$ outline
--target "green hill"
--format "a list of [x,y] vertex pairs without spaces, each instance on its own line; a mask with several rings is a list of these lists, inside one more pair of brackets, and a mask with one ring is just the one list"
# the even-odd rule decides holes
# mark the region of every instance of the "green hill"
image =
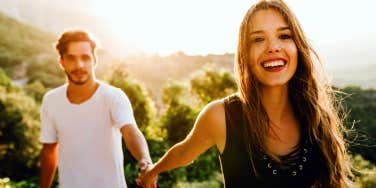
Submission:
[[15,80],[23,79],[29,82],[33,82],[39,80],[44,83],[45,86],[51,87],[61,83],[62,78],[62,74],[58,68],[56,69],[58,63],[51,63],[56,61],[56,55],[53,49],[53,43],[57,37],[50,33],[46,32],[34,27],[20,22],[15,19],[11,18],[0,12],[0,67],[5,70],[8,76]]

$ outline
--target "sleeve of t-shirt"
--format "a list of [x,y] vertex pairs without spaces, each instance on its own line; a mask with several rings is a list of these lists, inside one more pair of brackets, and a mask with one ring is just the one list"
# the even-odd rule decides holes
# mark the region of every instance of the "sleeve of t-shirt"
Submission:
[[40,141],[43,143],[53,143],[57,142],[57,136],[56,125],[55,127],[54,122],[51,118],[47,107],[45,96],[42,101],[40,117],[41,117],[41,128]]
[[117,89],[115,94],[112,98],[111,107],[111,114],[113,122],[115,127],[120,128],[125,125],[136,125],[136,122],[133,113],[132,107],[130,102],[127,96],[121,89]]

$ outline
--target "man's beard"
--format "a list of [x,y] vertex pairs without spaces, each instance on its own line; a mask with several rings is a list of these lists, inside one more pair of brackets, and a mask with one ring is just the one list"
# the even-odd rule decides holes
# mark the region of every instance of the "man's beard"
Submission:
[[[71,73],[68,73],[66,70],[65,72],[66,74],[68,79],[70,79],[68,80],[74,84],[79,85],[83,85],[88,82],[88,81],[90,77],[89,75],[86,79],[82,80],[77,80],[79,81],[72,79],[74,78],[70,75],[75,73],[73,72],[77,72],[75,71],[71,71]],[[84,70],[85,74],[89,74],[85,71]]]

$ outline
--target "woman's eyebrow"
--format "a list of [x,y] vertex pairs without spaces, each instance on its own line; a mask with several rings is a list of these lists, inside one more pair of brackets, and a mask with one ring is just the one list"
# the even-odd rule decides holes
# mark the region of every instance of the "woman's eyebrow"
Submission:
[[254,31],[250,33],[250,35],[259,34],[264,32],[260,30],[256,30],[258,31]]
[[291,30],[291,28],[287,26],[283,27],[278,28],[278,31],[289,30]]
[[[282,27],[281,27],[277,29],[278,31],[291,30],[290,27],[286,26]],[[263,33],[263,31],[261,30],[255,30],[257,31],[253,31],[249,34],[251,35]]]

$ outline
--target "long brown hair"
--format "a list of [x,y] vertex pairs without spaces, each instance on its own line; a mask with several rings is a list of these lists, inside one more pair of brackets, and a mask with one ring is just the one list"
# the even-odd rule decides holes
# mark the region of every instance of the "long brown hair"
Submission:
[[252,154],[256,147],[260,147],[270,155],[273,156],[266,148],[265,140],[268,134],[269,126],[269,118],[261,102],[260,84],[254,76],[251,71],[249,52],[250,48],[249,36],[251,25],[250,21],[255,12],[261,10],[272,9],[277,11],[282,15],[292,32],[293,38],[298,50],[298,64],[297,69],[288,86],[290,100],[298,117],[312,142],[317,143],[320,149],[321,157],[325,166],[319,176],[319,180],[315,184],[316,187],[341,187],[350,186],[350,182],[348,177],[351,173],[350,164],[347,158],[347,154],[344,139],[342,135],[343,126],[342,121],[334,105],[334,94],[330,86],[323,80],[318,80],[318,70],[320,63],[319,57],[307,40],[299,23],[296,17],[286,4],[280,0],[261,0],[250,8],[246,14],[240,26],[237,52],[234,66],[246,125],[245,137],[253,169],[257,176]]

